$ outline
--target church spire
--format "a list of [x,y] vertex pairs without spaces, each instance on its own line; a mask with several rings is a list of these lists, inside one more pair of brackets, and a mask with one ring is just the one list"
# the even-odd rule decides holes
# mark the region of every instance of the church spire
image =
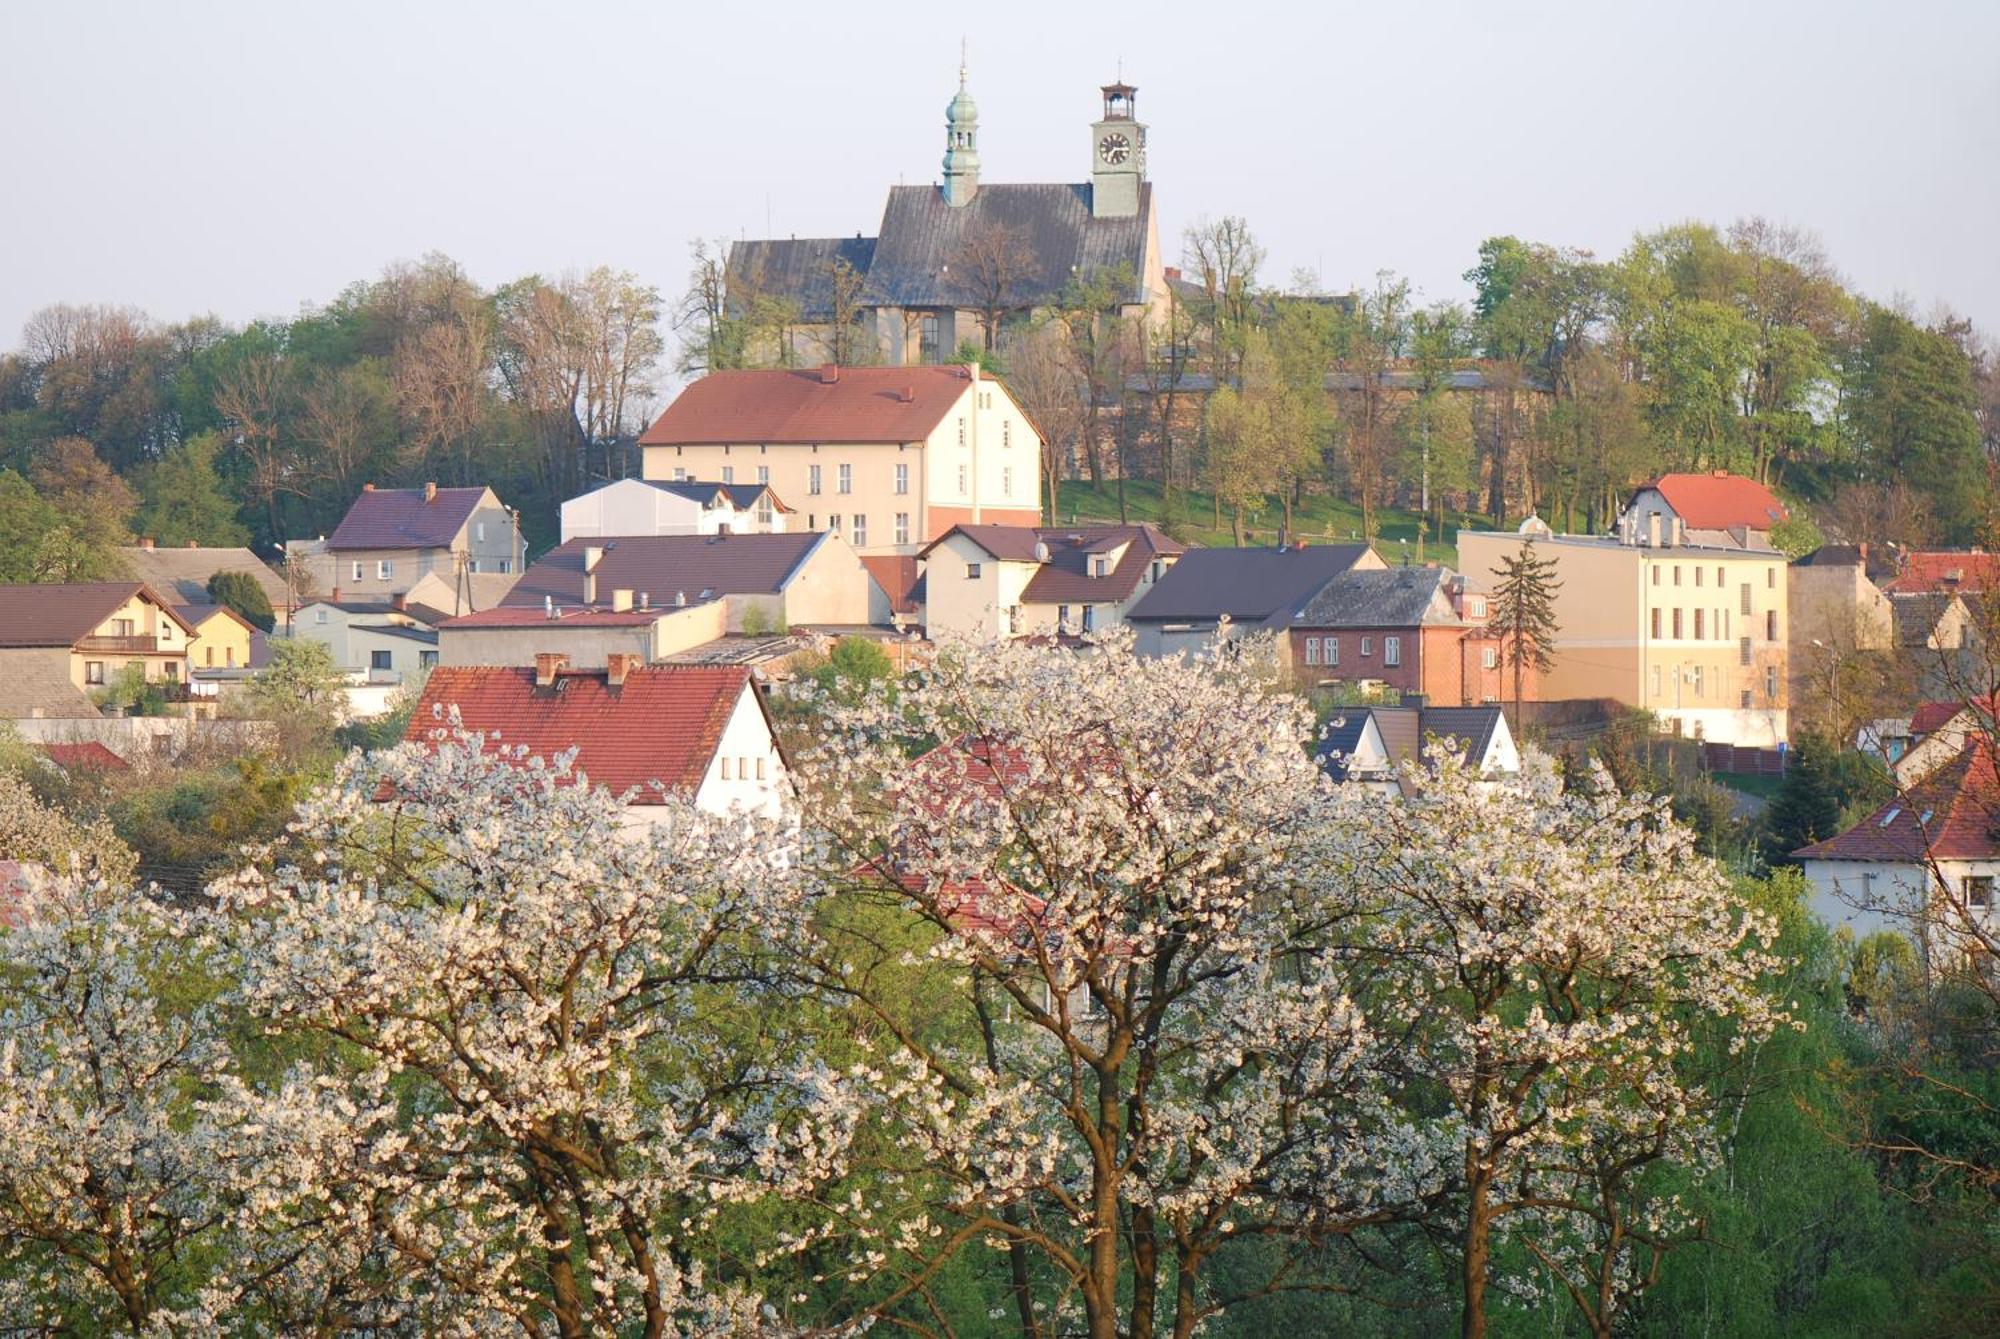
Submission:
[[979,162],[977,150],[977,108],[967,89],[968,73],[966,48],[962,40],[959,90],[947,107],[947,150],[943,160],[944,176],[943,193],[946,203],[957,208],[969,202],[977,190]]

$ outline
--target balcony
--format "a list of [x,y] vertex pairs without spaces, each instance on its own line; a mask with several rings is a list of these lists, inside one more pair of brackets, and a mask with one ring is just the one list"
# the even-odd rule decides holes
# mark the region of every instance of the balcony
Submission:
[[170,655],[182,653],[175,647],[162,645],[157,637],[141,635],[92,635],[80,639],[74,646],[79,653]]

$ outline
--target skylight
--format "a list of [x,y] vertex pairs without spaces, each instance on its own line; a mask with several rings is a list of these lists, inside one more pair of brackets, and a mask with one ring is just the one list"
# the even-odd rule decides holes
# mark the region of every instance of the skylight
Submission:
[[1885,828],[1891,825],[1902,812],[1901,807],[1894,807],[1887,811],[1879,822],[1879,826]]

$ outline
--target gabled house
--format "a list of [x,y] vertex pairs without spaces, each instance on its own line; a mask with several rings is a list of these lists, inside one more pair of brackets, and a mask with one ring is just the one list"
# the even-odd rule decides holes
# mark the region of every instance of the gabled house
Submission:
[[571,670],[560,655],[542,655],[533,667],[441,667],[432,673],[406,731],[405,740],[432,743],[455,711],[465,730],[485,735],[487,746],[549,761],[573,749],[576,769],[591,785],[603,786],[624,799],[630,824],[658,822],[667,793],[688,797],[707,812],[778,816],[789,791],[789,771],[758,685],[748,667],[644,666],[636,656],[614,655],[602,669]]
[[1297,613],[1332,580],[1351,570],[1384,569],[1385,562],[1366,544],[1299,545],[1283,547],[1189,549],[1125,614],[1125,621],[1135,629],[1137,653],[1144,655],[1168,655],[1207,647],[1226,620],[1228,636],[1233,639],[1259,632],[1286,633]]
[[1471,768],[1485,776],[1519,772],[1520,754],[1503,712],[1498,706],[1432,707],[1419,694],[1410,694],[1396,707],[1370,706],[1337,708],[1325,727],[1316,753],[1321,765],[1335,781],[1370,785],[1385,790],[1408,790],[1412,782],[1403,773],[1409,764],[1422,761],[1425,749],[1435,743],[1458,750]]
[[452,589],[468,574],[515,574],[521,570],[523,556],[518,526],[512,513],[488,487],[443,488],[431,482],[418,489],[384,489],[367,483],[338,527],[315,553],[313,545],[302,549],[317,592],[348,600],[378,600],[409,591],[426,575],[436,574]]
[[1772,551],[1769,532],[1789,515],[1784,505],[1762,482],[1718,469],[1709,473],[1667,473],[1636,490],[1619,522],[1634,536],[1644,534],[1655,548],[1663,544]]
[[135,545],[122,547],[119,551],[129,574],[177,604],[204,605],[213,602],[207,588],[212,577],[224,573],[242,573],[255,580],[270,601],[273,610],[281,613],[288,606],[287,585],[283,576],[258,558],[248,547],[204,546],[161,547],[150,539],[142,539]]
[[251,665],[253,641],[259,630],[228,606],[204,603],[176,605],[176,612],[193,633],[187,652],[190,670],[198,676],[202,670],[247,668]]
[[1045,527],[958,525],[923,550],[925,636],[933,638],[950,635],[978,638],[1101,632],[1119,624],[1132,604],[1159,583],[1186,549],[1150,524],[1123,526]]
[[402,684],[437,663],[439,650],[438,626],[449,616],[444,612],[397,596],[387,600],[370,601],[314,599],[295,612],[292,636],[326,643],[336,667],[356,681],[380,685]]
[[1348,682],[1374,682],[1404,693],[1422,694],[1429,701],[1469,705],[1500,700],[1505,683],[1500,639],[1488,630],[1488,597],[1453,571],[1439,567],[1351,570],[1335,577],[1301,605],[1291,618],[1287,637],[1293,680],[1306,687]]
[[561,504],[561,539],[647,535],[738,533],[780,533],[786,530],[791,509],[783,504],[768,484],[660,479],[623,479],[605,485]]
[[727,601],[718,597],[681,606],[652,604],[644,609],[618,599],[615,591],[612,605],[585,608],[548,603],[544,606],[505,606],[452,618],[439,625],[439,663],[446,666],[531,666],[543,654],[560,654],[573,670],[603,669],[614,654],[637,656],[642,664],[658,664],[677,654],[724,638]]
[[1897,555],[1895,575],[1883,585],[1891,594],[1940,592],[1981,594],[2000,589],[2000,555],[1980,548],[1958,550],[1906,550]]
[[1971,742],[1996,739],[1996,706],[2000,706],[2000,695],[1979,699],[1928,701],[1918,704],[1900,731],[1894,731],[1892,722],[1876,722],[1877,741],[1873,752],[1888,763],[1899,789],[1912,788],[1941,767],[1957,758]]
[[32,585],[0,585],[0,715],[15,717],[93,717],[99,714],[89,695],[134,667],[151,683],[185,683],[188,677],[188,646],[195,632],[165,599],[139,581]]
[[[1952,947],[1948,933],[1940,943],[1939,925],[1955,933],[1980,923],[1989,942],[2000,924],[1995,915],[1995,886],[2000,877],[2000,790],[1991,743],[1982,736],[1963,747],[1947,762],[1843,833],[1793,852],[1812,890],[1812,908],[1826,923],[1861,936],[1883,929],[1908,933],[1927,954]],[[1941,910],[1938,899],[1949,899],[1949,907]]]
[[851,546],[835,533],[803,531],[795,533],[646,536],[570,540],[539,559],[504,598],[503,607],[572,610],[675,608],[717,600],[724,602],[728,632],[768,631],[805,625],[829,627],[887,624],[888,599]]
[[1003,382],[966,366],[784,368],[714,372],[689,384],[640,437],[645,480],[672,482],[703,480],[767,485],[793,509],[787,528],[839,533],[861,554],[913,554],[958,523],[1032,526],[1039,520],[1042,437]]

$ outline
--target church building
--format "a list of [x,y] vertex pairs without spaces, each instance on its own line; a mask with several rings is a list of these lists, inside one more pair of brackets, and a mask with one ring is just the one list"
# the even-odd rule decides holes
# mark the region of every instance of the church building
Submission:
[[1120,82],[1102,88],[1102,115],[1090,125],[1090,176],[1086,182],[1039,184],[982,183],[977,110],[960,69],[960,88],[946,109],[946,147],[940,184],[892,187],[876,237],[743,240],[730,249],[727,274],[731,307],[741,311],[757,298],[781,300],[794,308],[793,363],[824,361],[836,309],[835,266],[843,261],[859,279],[859,293],[846,304],[879,347],[878,361],[893,365],[937,364],[950,358],[964,340],[986,345],[988,315],[1000,314],[1002,326],[1055,302],[1072,279],[1128,273],[1131,285],[1120,315],[1150,314],[1164,309],[1167,293],[1152,186],[1146,179],[1146,126],[1136,118],[1136,87]]

